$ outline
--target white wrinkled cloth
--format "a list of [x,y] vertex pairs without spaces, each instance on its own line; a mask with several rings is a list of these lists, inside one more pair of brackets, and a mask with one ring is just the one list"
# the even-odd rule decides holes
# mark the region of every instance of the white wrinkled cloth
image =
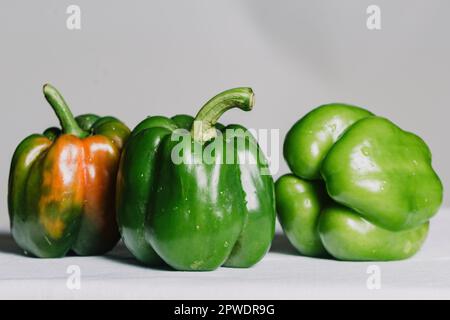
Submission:
[[[405,261],[378,263],[370,262],[345,262],[297,256],[279,228],[270,252],[258,265],[249,269],[221,268],[212,272],[178,272],[165,269],[159,270],[143,267],[136,262],[121,244],[109,254],[102,257],[77,257],[73,256],[60,259],[38,259],[23,256],[4,227],[0,233],[0,298],[79,299],[267,299],[355,298],[360,299],[419,298],[450,298],[450,209],[444,209],[432,220],[429,237],[421,251],[414,257]],[[367,283],[374,285],[374,278],[367,272],[372,270],[371,265],[378,265],[380,289],[368,289]],[[80,270],[80,282],[73,279],[73,270]]]

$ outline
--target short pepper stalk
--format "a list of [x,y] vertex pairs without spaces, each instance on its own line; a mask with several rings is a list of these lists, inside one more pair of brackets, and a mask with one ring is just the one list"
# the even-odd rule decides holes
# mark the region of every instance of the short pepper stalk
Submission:
[[[219,94],[206,103],[194,119],[187,115],[179,115],[169,118],[158,116],[148,117],[134,129],[123,153],[118,177],[117,202],[119,227],[125,244],[137,259],[148,265],[155,265],[165,262],[174,269],[199,271],[213,270],[222,265],[233,267],[249,267],[261,260],[269,248],[273,238],[276,219],[273,178],[268,172],[268,164],[255,139],[248,130],[238,124],[225,127],[217,122],[223,113],[235,107],[248,112],[253,107],[254,95],[250,88],[235,88]],[[188,142],[181,148],[180,139]],[[209,153],[209,161],[205,161],[205,153]],[[254,159],[253,163],[244,159]]]
[[341,260],[396,260],[408,258],[420,249],[427,236],[430,220],[437,212],[443,199],[443,186],[431,163],[431,152],[423,140],[415,134],[404,131],[390,121],[359,107],[342,104],[330,104],[318,107],[296,122],[287,134],[284,144],[284,155],[292,173],[282,176],[276,183],[277,208],[280,222],[291,243],[304,255],[315,256],[331,255]]
[[8,203],[12,234],[18,245],[28,254],[44,258],[63,257],[70,249],[80,255],[95,255],[107,252],[116,244],[120,237],[115,216],[115,185],[121,150],[130,132],[122,122],[112,117],[99,117],[92,114],[84,115],[74,118],[65,100],[53,86],[46,84],[43,88],[44,95],[56,114],[61,124],[61,129],[54,127],[48,129],[42,134],[33,134],[23,140],[14,153],[11,166],[9,182]]

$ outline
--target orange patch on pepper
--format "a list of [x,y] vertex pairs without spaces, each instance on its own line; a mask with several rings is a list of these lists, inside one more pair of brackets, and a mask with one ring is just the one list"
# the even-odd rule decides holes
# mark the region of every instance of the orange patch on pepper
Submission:
[[69,215],[77,214],[77,208],[82,208],[84,197],[84,184],[85,178],[84,161],[84,150],[82,141],[74,136],[68,135],[64,135],[58,138],[43,160],[44,166],[42,181],[42,192],[39,204],[39,218],[46,231],[52,238],[57,239],[63,235],[66,224],[66,220],[70,219]]

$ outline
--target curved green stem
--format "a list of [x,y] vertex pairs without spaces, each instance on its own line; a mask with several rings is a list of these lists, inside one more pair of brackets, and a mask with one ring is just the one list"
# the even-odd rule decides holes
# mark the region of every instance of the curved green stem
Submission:
[[215,125],[220,117],[228,110],[234,108],[238,108],[244,111],[250,111],[254,104],[254,94],[252,89],[247,87],[239,87],[241,88],[236,88],[225,91],[217,95],[208,101],[199,111],[194,120],[191,130],[192,135],[195,141],[202,142],[207,141],[215,137],[216,135]]
[[75,136],[81,138],[88,136],[89,134],[80,128],[75,119],[67,104],[62,96],[55,87],[49,84],[45,84],[43,88],[43,92],[46,99],[49,103],[53,109],[57,116],[59,120],[64,134],[70,134]]

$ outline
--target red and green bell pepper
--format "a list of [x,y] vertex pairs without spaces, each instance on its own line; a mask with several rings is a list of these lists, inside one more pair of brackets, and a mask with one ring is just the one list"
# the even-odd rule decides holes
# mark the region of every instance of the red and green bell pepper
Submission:
[[48,84],[43,89],[45,97],[55,112],[61,124],[61,129],[49,128],[42,134],[33,134],[23,140],[17,148],[13,156],[10,173],[9,183],[8,202],[12,234],[16,242],[26,253],[39,257],[51,258],[64,256],[70,249],[80,255],[90,255],[101,254],[110,250],[120,238],[116,221],[114,200],[117,171],[120,159],[121,150],[130,132],[122,122],[112,117],[99,117],[93,114],[80,116],[75,119],[63,98],[55,88]]

